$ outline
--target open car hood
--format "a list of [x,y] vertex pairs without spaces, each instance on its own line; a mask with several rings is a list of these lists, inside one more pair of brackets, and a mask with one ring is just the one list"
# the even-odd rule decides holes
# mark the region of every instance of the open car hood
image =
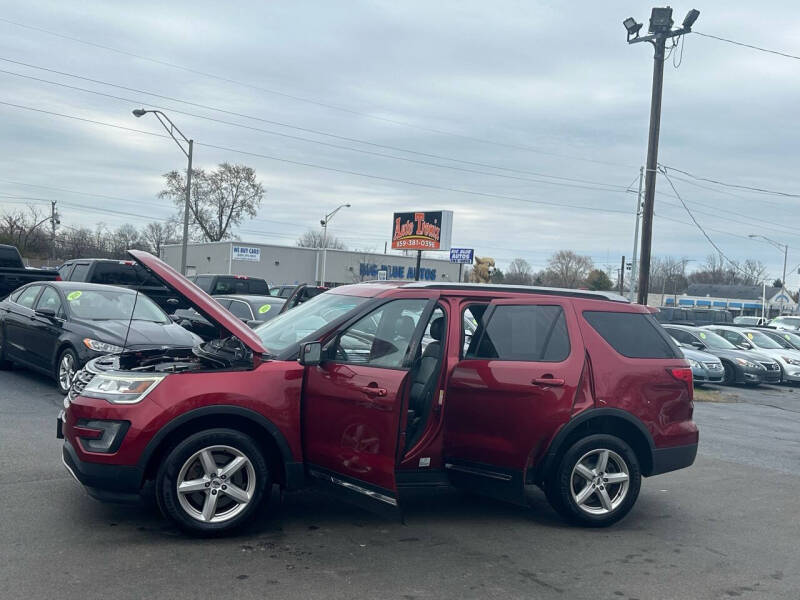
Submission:
[[220,305],[208,294],[195,284],[187,279],[160,259],[147,252],[139,250],[128,250],[128,254],[149,273],[155,277],[172,291],[181,296],[198,312],[203,315],[206,319],[237,338],[253,352],[261,354],[269,352],[252,329]]

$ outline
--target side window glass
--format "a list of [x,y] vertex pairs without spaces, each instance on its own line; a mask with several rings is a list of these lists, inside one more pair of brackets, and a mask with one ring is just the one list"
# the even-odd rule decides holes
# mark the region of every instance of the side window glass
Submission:
[[570,346],[565,317],[561,305],[534,305],[514,306],[502,305],[496,307],[492,314],[478,345],[476,358],[541,362],[561,362],[569,356]]
[[204,291],[209,293],[211,281],[211,277],[205,276],[198,276],[194,279],[194,283]]
[[250,320],[253,318],[249,307],[245,302],[239,301],[232,301],[229,309],[231,313],[235,316],[240,319]]
[[41,289],[42,286],[32,286],[25,289],[20,295],[17,300],[18,304],[27,308],[33,308],[34,302]]
[[86,281],[89,271],[90,265],[86,263],[77,263],[70,277],[70,280],[79,281]]
[[62,305],[60,297],[54,288],[47,286],[42,293],[36,305],[36,309],[48,308],[53,310],[56,315],[60,315],[62,311]]
[[462,358],[470,355],[474,356],[477,350],[477,345],[480,332],[481,323],[485,312],[489,304],[474,304],[466,307],[463,312],[462,317],[462,331],[461,335],[462,345]]
[[340,362],[399,369],[403,367],[412,337],[422,313],[428,302],[426,298],[391,301],[379,307],[352,325],[339,336],[335,352],[335,361]]
[[70,279],[70,276],[74,267],[74,263],[70,263],[63,265],[58,269],[59,275],[62,280],[67,281]]

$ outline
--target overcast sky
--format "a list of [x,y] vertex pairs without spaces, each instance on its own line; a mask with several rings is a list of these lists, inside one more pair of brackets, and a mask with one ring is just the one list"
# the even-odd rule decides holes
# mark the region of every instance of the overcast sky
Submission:
[[[0,70],[118,96],[120,100],[0,72],[0,101],[160,134],[164,132],[152,115],[136,120],[129,111],[140,106],[163,108],[195,143],[195,166],[209,169],[224,161],[252,165],[268,191],[258,217],[236,232],[241,240],[290,244],[340,202],[353,204],[338,214],[328,229],[352,248],[384,250],[394,210],[445,208],[454,211],[453,246],[474,247],[478,255],[495,257],[501,267],[518,256],[540,269],[553,251],[568,248],[591,256],[599,265],[616,265],[632,252],[635,196],[638,168],[645,161],[653,54],[649,44],[627,45],[621,20],[630,15],[646,23],[651,5],[640,2],[309,2],[37,2],[1,4],[0,32]],[[730,183],[800,193],[798,168],[800,62],[689,34],[677,70],[671,57],[666,64],[659,163]],[[168,217],[175,209],[156,199],[166,170],[185,168],[185,159],[170,139],[102,126],[0,104],[0,209],[58,200],[63,224],[74,226],[141,224]],[[690,180],[676,172],[673,183],[709,236],[733,259],[757,258],[766,264],[772,277],[781,275],[782,255],[767,243],[747,239],[752,232],[789,244],[789,269],[800,261],[799,199],[752,193]],[[739,0],[674,6],[677,23],[692,6],[702,11],[695,30],[800,55],[800,5],[791,1],[760,4]],[[713,249],[694,225],[663,177],[658,178],[653,253],[702,261]],[[41,70],[41,67],[96,80],[92,82]],[[237,123],[243,128],[211,121],[206,117]]]

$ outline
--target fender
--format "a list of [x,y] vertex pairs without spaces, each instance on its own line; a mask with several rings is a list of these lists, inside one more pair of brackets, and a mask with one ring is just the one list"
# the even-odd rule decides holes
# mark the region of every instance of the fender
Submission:
[[246,408],[230,405],[212,405],[195,409],[183,414],[168,422],[147,444],[137,464],[138,469],[144,474],[148,463],[153,453],[170,433],[179,427],[195,419],[206,416],[223,414],[240,416],[249,420],[263,428],[272,436],[278,447],[285,468],[287,481],[287,488],[293,489],[301,484],[304,472],[302,462],[295,461],[287,441],[279,429],[269,419],[254,411]]
[[545,473],[549,472],[569,436],[575,429],[588,421],[600,417],[612,417],[621,419],[634,426],[642,435],[648,444],[650,457],[650,464],[653,465],[653,455],[655,447],[651,434],[640,420],[629,412],[615,408],[605,407],[603,408],[590,408],[578,414],[564,425],[553,438],[544,457],[531,471],[533,481],[542,481]]

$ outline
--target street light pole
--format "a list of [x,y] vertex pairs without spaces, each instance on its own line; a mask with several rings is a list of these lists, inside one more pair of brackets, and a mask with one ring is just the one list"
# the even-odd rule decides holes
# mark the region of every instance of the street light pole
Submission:
[[[139,118],[148,113],[154,114],[159,121],[188,159],[184,209],[183,232],[183,236],[181,254],[181,266],[180,271],[182,275],[186,275],[187,265],[188,233],[191,196],[192,167],[193,153],[193,140],[186,137],[162,111],[156,110],[136,109],[132,111],[133,115]],[[185,144],[188,148],[183,148]]]
[[648,31],[650,35],[639,37],[639,30],[643,27],[632,18],[624,19],[623,24],[627,30],[628,44],[647,41],[654,45],[654,60],[648,144],[645,177],[645,197],[642,218],[642,236],[639,263],[638,291],[637,300],[639,304],[646,304],[648,298],[654,207],[654,201],[660,127],[663,81],[663,70],[666,40],[688,33],[699,15],[699,11],[692,9],[687,15],[680,29],[672,30],[672,8],[653,8]]
[[629,296],[629,300],[633,303],[637,280],[637,276],[636,272],[637,268],[637,260],[640,218],[643,203],[641,201],[642,191],[644,167],[640,167],[638,190],[636,200],[636,207],[635,216],[636,220],[635,225],[635,231],[631,270],[631,276]]
[[348,203],[339,206],[331,212],[325,215],[325,216],[320,222],[323,228],[322,251],[323,255],[322,260],[322,273],[320,285],[324,286],[326,278],[327,239],[327,226],[329,222],[337,212],[343,208],[346,208],[352,206]]
[[764,240],[779,250],[782,250],[784,255],[783,270],[781,281],[782,285],[782,289],[786,289],[786,277],[788,253],[788,244],[783,244],[761,234],[749,234],[748,237],[752,239],[757,239],[759,238]]

